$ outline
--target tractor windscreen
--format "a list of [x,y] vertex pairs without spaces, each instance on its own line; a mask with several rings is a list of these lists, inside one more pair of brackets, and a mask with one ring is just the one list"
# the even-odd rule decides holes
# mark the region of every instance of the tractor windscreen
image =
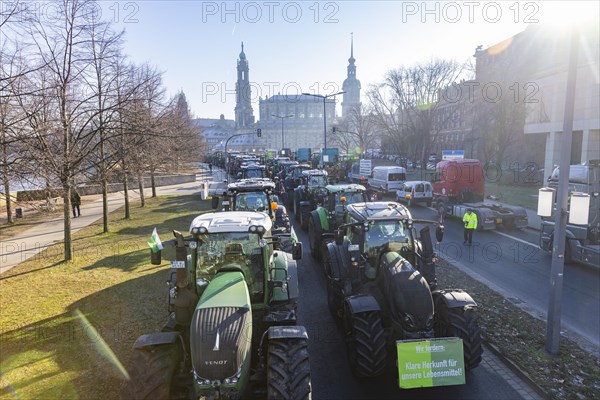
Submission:
[[346,205],[364,202],[368,201],[367,200],[364,193],[362,192],[339,192],[337,193],[336,194],[336,206],[338,205],[342,205],[341,198],[343,197],[346,199],[345,202]]
[[375,259],[378,253],[386,244],[391,251],[398,251],[409,243],[410,234],[408,229],[405,225],[403,221],[393,220],[387,221],[371,221],[369,224],[369,229],[366,233],[365,250],[369,258]]
[[263,249],[260,244],[259,234],[235,232],[237,233],[224,233],[202,234],[199,237],[201,242],[198,253],[198,261],[197,276],[200,277],[214,275],[222,269],[240,269],[244,274],[252,297],[261,296],[263,292],[264,271],[262,263],[263,258],[262,253]]
[[325,176],[321,175],[311,175],[308,181],[308,187],[323,187],[327,185],[327,182]]
[[269,203],[267,196],[264,192],[251,192],[247,193],[241,193],[236,196],[236,200],[235,211],[256,211],[261,212],[268,211]]

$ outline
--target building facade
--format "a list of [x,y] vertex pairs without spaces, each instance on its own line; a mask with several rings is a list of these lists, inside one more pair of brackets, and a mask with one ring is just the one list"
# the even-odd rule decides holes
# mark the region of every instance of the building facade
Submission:
[[259,99],[260,121],[257,125],[262,131],[262,142],[265,148],[270,149],[290,148],[294,150],[301,148],[310,148],[314,150],[324,147],[324,119],[323,114],[325,108],[328,136],[335,121],[335,98],[325,99],[325,106],[323,99],[306,95],[277,95]]
[[[524,131],[527,136],[545,137],[544,181],[550,176],[555,165],[559,164],[562,144],[563,121],[565,110],[565,97],[570,47],[570,36],[553,31],[539,29],[531,31],[531,42],[546,42],[543,51],[535,52],[539,60],[538,68],[529,78],[537,92],[536,101],[529,104]],[[577,34],[578,56],[576,66],[576,79],[573,130],[571,149],[571,164],[576,164],[600,158],[600,81],[599,77],[600,65],[600,42],[598,34],[598,23],[594,25],[580,26]]]

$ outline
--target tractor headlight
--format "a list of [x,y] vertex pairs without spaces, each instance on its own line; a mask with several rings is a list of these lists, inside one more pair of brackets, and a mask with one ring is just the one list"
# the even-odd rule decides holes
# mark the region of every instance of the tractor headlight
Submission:
[[192,227],[192,234],[198,234],[199,230],[199,229],[198,227],[194,227],[193,229]]
[[227,378],[224,380],[225,385],[226,384],[230,384],[231,383],[231,379]]
[[256,233],[257,231],[257,226],[252,225],[251,227],[250,225],[249,231],[253,233]]
[[261,234],[265,232],[265,227],[263,226],[258,226],[256,230],[257,230],[257,232]]
[[198,231],[201,234],[206,234],[208,233],[208,229],[205,227],[200,227]]

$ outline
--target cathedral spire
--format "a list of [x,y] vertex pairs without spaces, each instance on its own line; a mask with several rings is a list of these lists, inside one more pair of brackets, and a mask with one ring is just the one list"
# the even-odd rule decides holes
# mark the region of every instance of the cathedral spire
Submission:
[[353,64],[355,60],[353,56],[353,32],[351,32],[351,55],[349,60],[348,61],[352,64]]
[[351,33],[351,52],[349,60],[348,58],[347,74],[347,78],[344,80],[342,88],[344,92],[342,104],[342,116],[347,116],[352,108],[360,107],[360,94],[361,86],[360,82],[356,77],[356,72],[355,59],[353,53],[353,33]]

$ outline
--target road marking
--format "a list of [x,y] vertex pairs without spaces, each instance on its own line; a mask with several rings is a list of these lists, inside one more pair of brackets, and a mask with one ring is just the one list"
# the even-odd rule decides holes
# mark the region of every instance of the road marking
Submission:
[[497,234],[511,239],[521,243],[524,244],[528,245],[541,250],[541,247],[538,245],[528,242],[524,240],[499,231],[493,230],[492,232],[496,233]]

